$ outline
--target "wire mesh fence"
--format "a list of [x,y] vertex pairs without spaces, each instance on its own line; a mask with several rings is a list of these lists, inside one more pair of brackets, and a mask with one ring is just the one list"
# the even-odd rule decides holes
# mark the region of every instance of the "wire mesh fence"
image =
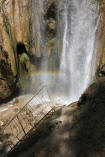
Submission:
[[7,124],[3,131],[5,135],[8,135],[8,146],[6,151],[8,152],[18,143],[28,134],[33,127],[34,129],[36,124],[37,126],[39,122],[54,108],[54,105],[50,98],[49,94],[46,87],[44,87],[38,91],[27,103]]

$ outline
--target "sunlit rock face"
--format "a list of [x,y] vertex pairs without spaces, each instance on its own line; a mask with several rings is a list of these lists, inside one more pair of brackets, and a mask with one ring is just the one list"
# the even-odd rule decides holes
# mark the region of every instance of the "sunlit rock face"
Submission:
[[43,11],[43,1],[37,0],[31,0],[33,1],[27,0],[22,0],[24,1],[16,0],[12,0],[8,1],[4,1],[1,6],[0,19],[0,30],[1,36],[0,40],[1,44],[6,51],[8,52],[10,61],[12,66],[12,68],[16,75],[16,68],[14,56],[15,58],[16,53],[16,47],[19,42],[23,43],[25,45],[27,52],[31,54],[35,54],[38,57],[42,56],[41,55],[41,48],[42,36],[41,34],[42,30],[40,29],[44,29],[43,21],[42,17]]
[[99,15],[100,13],[99,18],[100,16],[99,20],[99,24],[97,32],[96,45],[97,49],[98,47],[97,51],[98,49],[97,56],[97,65],[99,68],[100,69],[105,63],[105,19],[104,21],[105,17],[105,0],[99,0],[99,5],[100,3],[99,8]]
[[13,40],[15,48],[18,41],[19,42],[23,42],[25,45],[28,51],[35,53],[39,56],[40,54],[40,26],[42,7],[42,0],[41,2],[36,0],[31,0],[33,1],[27,0],[22,0],[24,1],[16,0],[10,0],[12,1],[7,1],[3,3],[3,7],[5,16],[7,16],[11,27],[11,33]]
[[[2,50],[2,58],[0,55],[0,62],[2,66],[0,66],[0,74],[1,78],[0,83],[0,98],[4,99],[10,96],[13,92],[15,88],[15,84],[17,80],[18,70],[18,61],[16,49],[16,46],[18,42],[23,42],[26,46],[27,49],[29,49],[29,8],[28,9],[29,4],[28,1],[13,1],[15,0],[9,1],[1,1],[0,6],[0,36],[1,34],[0,41],[0,46],[2,49],[0,50],[0,54]],[[6,59],[5,56],[5,51],[8,57]],[[3,66],[4,64],[4,68]]]
[[[24,1],[16,0],[12,0],[10,1],[2,1],[5,3],[2,3],[1,7],[1,11],[0,15],[1,15],[0,19],[1,25],[1,32],[3,40],[1,42],[4,48],[8,53],[9,51],[10,60],[13,67],[13,70],[16,71],[16,68],[14,56],[17,55],[16,52],[16,47],[19,42],[23,43],[25,46],[28,53],[36,55],[34,57],[41,59],[41,57],[53,58],[55,54],[56,41],[56,29],[57,5],[57,1],[53,0],[52,1],[38,0],[31,0],[33,1],[27,0],[22,0]],[[4,22],[5,24],[5,29],[4,26]],[[12,51],[14,52],[12,54],[11,50]]]

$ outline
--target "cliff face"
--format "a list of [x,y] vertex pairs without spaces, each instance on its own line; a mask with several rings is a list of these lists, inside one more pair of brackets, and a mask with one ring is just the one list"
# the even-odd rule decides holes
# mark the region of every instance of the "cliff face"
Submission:
[[[28,1],[12,0],[10,1],[1,1],[0,6],[0,47],[1,47],[0,52],[1,53],[0,58],[0,74],[1,78],[0,83],[0,98],[4,99],[11,95],[13,93],[16,81],[16,79],[18,71],[18,62],[17,57],[16,46],[18,42],[22,42],[26,44],[26,47],[29,47],[29,43],[28,45],[29,39],[29,28],[28,30],[29,24],[29,19],[28,14],[29,16],[28,7]],[[8,57],[6,59],[5,55],[5,53]]]
[[[26,47],[27,51],[31,53],[36,53],[38,56],[40,53],[40,37],[41,27],[40,29],[41,14],[43,11],[42,7],[43,9],[42,3],[43,5],[43,0],[42,1],[40,0],[39,1],[35,0],[22,0],[24,1],[18,0],[8,0],[3,3],[2,7],[4,11],[4,13],[8,20],[9,26],[10,24],[10,29],[12,41],[14,45],[14,48],[16,48],[16,44],[19,42],[22,42]],[[10,39],[10,35],[9,33],[9,37]],[[5,46],[6,48],[6,43]],[[37,48],[37,52],[36,50]],[[7,25],[7,22],[6,23]]]
[[99,10],[99,24],[97,32],[97,46],[96,47],[98,48],[97,57],[97,64],[99,67],[100,69],[105,63],[105,19],[104,21],[105,17],[105,0],[99,0],[99,5],[100,3],[99,7],[100,5]]
[[[6,65],[5,70],[7,71],[11,71],[12,74],[11,77],[16,78],[18,74],[19,67],[18,63],[19,63],[18,59],[19,59],[18,49],[19,49],[19,54],[21,51],[21,54],[23,50],[21,46],[18,48],[19,44],[23,45],[24,49],[27,53],[31,54],[35,54],[38,58],[41,54],[41,34],[41,29],[40,25],[42,24],[41,21],[41,15],[43,11],[43,1],[41,0],[15,0],[5,0],[7,1],[1,0],[0,3],[0,47],[2,47],[1,51],[3,55],[1,56],[0,54],[0,62],[2,61],[2,57],[5,62]],[[3,99],[9,96],[13,91],[11,87],[10,90],[7,84],[9,84],[8,79],[5,79],[5,78],[2,74],[2,66],[0,66],[0,76],[2,75],[2,81],[0,81],[0,88],[1,86],[0,92],[2,93],[0,97],[0,98],[4,98]],[[8,58],[5,58],[4,51],[8,56]],[[3,88],[5,87],[5,93],[3,89]],[[15,83],[13,80],[13,84]]]
[[[59,23],[60,13],[58,15],[58,4],[62,3],[62,1],[60,0],[7,0],[0,0],[0,45],[2,48],[1,52],[2,51],[4,54],[4,50],[8,54],[8,58],[6,58],[6,65],[10,64],[10,69],[12,72],[13,78],[16,78],[18,74],[18,66],[19,68],[18,61],[19,55],[17,50],[17,46],[20,42],[25,48],[26,52],[32,56],[32,61],[34,64],[34,68],[32,69],[36,70],[39,67],[41,60],[43,57],[47,58],[49,65],[49,70],[57,70],[57,67],[59,67],[59,62],[62,44],[61,38],[62,34],[61,30],[57,30],[57,26]],[[97,42],[95,43],[100,43],[95,47],[98,47],[97,60],[97,64],[100,68],[105,62],[105,19],[104,21],[105,15],[105,0],[101,0],[103,1],[100,1],[100,19],[99,26],[97,32],[97,38],[96,40],[101,42]],[[19,51],[23,51],[20,46]],[[0,85],[5,84],[3,81],[0,84]],[[0,60],[1,62],[2,58],[0,55]],[[62,8],[60,8],[60,12],[62,11]]]
[[1,98],[4,99],[10,96],[14,90],[15,86],[16,78],[15,78],[12,70],[11,65],[8,61],[8,54],[7,52],[3,50],[2,46],[0,46],[0,100]]
[[[30,3],[29,5],[29,0],[22,0],[24,1],[16,0],[8,0],[10,1],[6,1],[3,5],[4,13],[5,15],[8,19],[8,23],[10,24],[10,28],[12,39],[13,45],[14,43],[14,48],[16,48],[17,41],[18,42],[22,42],[27,46],[25,47],[29,48],[29,43],[28,45],[29,39],[29,17],[30,19],[29,11]],[[10,39],[10,34],[9,37]]]

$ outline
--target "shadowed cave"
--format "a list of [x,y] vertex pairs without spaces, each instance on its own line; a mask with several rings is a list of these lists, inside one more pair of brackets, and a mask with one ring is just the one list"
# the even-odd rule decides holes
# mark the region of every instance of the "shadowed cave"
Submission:
[[17,42],[16,51],[17,49],[17,54],[22,54],[23,52],[27,53],[26,47],[25,47],[24,43],[20,42],[18,44]]

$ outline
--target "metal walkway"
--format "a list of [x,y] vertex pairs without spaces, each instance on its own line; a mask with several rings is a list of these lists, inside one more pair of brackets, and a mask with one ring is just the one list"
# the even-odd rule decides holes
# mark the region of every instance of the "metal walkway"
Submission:
[[13,149],[24,137],[26,137],[31,130],[37,128],[38,124],[48,115],[54,112],[54,105],[51,101],[50,97],[46,88],[46,87],[43,88],[39,90],[37,94],[32,97],[29,101],[15,116],[12,120],[8,122],[8,123],[4,129],[4,131],[3,129],[5,135],[8,135],[8,142],[7,153]]

